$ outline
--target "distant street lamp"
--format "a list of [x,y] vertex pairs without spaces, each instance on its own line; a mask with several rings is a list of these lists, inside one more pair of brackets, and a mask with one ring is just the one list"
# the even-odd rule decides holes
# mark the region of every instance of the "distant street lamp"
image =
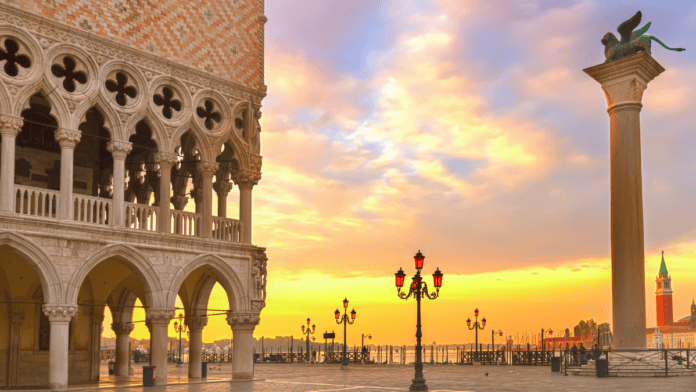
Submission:
[[494,338],[496,334],[500,334],[498,335],[502,337],[503,335],[502,329],[497,331],[493,330],[492,333],[492,343],[493,351],[495,351],[495,347]]
[[365,347],[364,342],[364,338],[367,337],[371,340],[372,338],[371,334],[362,334],[362,347]]
[[475,350],[476,348],[475,355],[475,362],[479,362],[479,357],[478,334],[478,330],[482,330],[485,328],[486,320],[484,316],[481,323],[478,322],[478,318],[479,310],[475,309],[475,321],[472,327],[471,321],[468,317],[467,321],[467,325],[470,330],[475,330]]
[[427,298],[433,300],[438,298],[443,276],[438,267],[432,275],[436,292],[431,294],[428,291],[427,284],[421,279],[421,272],[424,262],[424,257],[420,251],[414,256],[415,262],[416,273],[412,278],[412,282],[408,294],[401,292],[406,275],[401,267],[395,275],[396,279],[397,295],[400,298],[406,300],[413,295],[416,299],[417,305],[417,326],[416,337],[417,341],[416,348],[415,376],[410,387],[410,391],[428,391],[423,374],[422,351],[421,340],[422,336],[421,327],[421,298]]
[[306,341],[307,353],[306,362],[310,362],[310,353],[309,338],[311,334],[314,334],[315,329],[315,325],[312,325],[310,330],[309,324],[310,326],[310,318],[307,318],[307,324],[306,333],[305,331],[305,327],[303,324],[301,327],[303,334],[307,335]]
[[544,334],[545,332],[549,334],[549,336],[552,336],[553,332],[551,329],[545,329],[547,330],[541,329],[541,336],[542,354],[542,358],[546,359],[545,358],[545,353]]
[[343,356],[342,369],[346,369],[349,365],[347,354],[347,324],[353,324],[356,317],[356,313],[354,309],[350,312],[350,318],[348,317],[347,308],[349,302],[346,297],[343,301],[344,313],[342,316],[337,308],[334,313],[337,325],[344,324],[344,335]]
[[187,332],[188,326],[184,323],[183,319],[183,315],[181,312],[178,317],[179,321],[180,322],[175,321],[173,326],[174,326],[175,333],[179,333],[179,344],[178,357],[177,364],[182,364],[181,356],[182,354],[181,336],[182,332]]

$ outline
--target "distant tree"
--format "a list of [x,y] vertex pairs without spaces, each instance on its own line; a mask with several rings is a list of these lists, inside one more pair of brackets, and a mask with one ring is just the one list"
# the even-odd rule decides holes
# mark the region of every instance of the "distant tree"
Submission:
[[597,323],[592,319],[587,320],[580,320],[577,326],[574,327],[574,336],[580,338],[590,337],[594,339],[597,337],[598,332],[598,328]]

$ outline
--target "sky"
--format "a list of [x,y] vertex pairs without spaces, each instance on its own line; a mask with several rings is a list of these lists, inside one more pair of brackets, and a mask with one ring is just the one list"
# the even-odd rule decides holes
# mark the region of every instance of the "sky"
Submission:
[[[254,336],[301,335],[300,327],[309,316],[319,331],[343,332],[332,316],[346,296],[357,313],[356,323],[348,327],[348,345],[359,344],[361,333],[372,333],[374,344],[412,344],[415,340],[415,303],[397,299],[393,274],[401,267],[414,274],[413,257],[419,249],[425,256],[424,274],[431,274],[437,266],[445,274],[439,299],[423,302],[424,341],[446,344],[472,342],[475,334],[464,326],[476,307],[488,321],[484,344],[494,329],[509,335],[573,328],[581,318],[611,322],[609,132],[606,101],[600,86],[581,70],[605,61],[600,38],[641,9],[650,32],[671,47],[686,47],[686,52],[671,52],[653,44],[653,56],[667,70],[648,85],[641,112],[647,325],[655,325],[655,283],[662,249],[673,280],[675,319],[687,315],[696,290],[695,252],[696,121],[696,1],[334,0],[266,0],[265,72],[268,95],[263,102],[262,134],[263,178],[254,189],[253,243],[266,247],[269,260],[267,305]],[[223,317],[212,317],[203,337],[207,341],[231,335]],[[224,304],[224,291],[218,286],[211,300]],[[229,199],[229,212],[237,209],[235,189]]]

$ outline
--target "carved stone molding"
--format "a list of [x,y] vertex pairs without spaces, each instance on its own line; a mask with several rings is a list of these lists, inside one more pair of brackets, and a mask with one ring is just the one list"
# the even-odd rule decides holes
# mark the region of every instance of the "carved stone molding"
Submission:
[[267,263],[268,259],[265,252],[256,252],[252,257],[252,275],[254,283],[253,292],[253,299],[265,300],[266,296],[267,272]]
[[262,164],[262,156],[258,155],[251,155],[250,160],[250,170],[256,172],[261,172]]
[[242,330],[253,331],[260,321],[260,317],[258,313],[235,313],[229,312],[226,318],[228,324],[232,327],[233,331],[238,330]]
[[207,177],[212,178],[215,174],[219,168],[219,164],[215,162],[199,162],[196,166],[196,168],[200,174],[204,177]]
[[78,305],[48,304],[43,304],[43,310],[44,314],[48,317],[50,322],[68,322],[77,314],[78,310]]
[[135,325],[132,323],[112,323],[111,326],[112,329],[116,335],[130,335],[130,334],[133,330]]
[[207,325],[208,321],[208,317],[204,316],[200,316],[198,317],[187,317],[185,320],[186,325],[188,325],[189,329],[192,331],[202,331],[205,326]]
[[0,115],[0,133],[4,137],[8,136],[11,137],[16,137],[20,131],[23,125],[23,118],[6,115]]
[[93,315],[91,316],[92,324],[95,325],[102,325],[104,320],[104,315]]
[[256,312],[260,312],[265,308],[266,304],[265,300],[251,300],[251,306],[252,310]]
[[107,150],[112,153],[113,160],[125,160],[127,156],[132,150],[132,143],[125,141],[113,140],[107,143]]
[[146,310],[146,317],[151,324],[168,324],[175,315],[175,309],[159,308],[150,308]]
[[231,190],[233,186],[231,182],[227,181],[217,181],[213,184],[213,188],[219,196],[227,196],[228,194]]
[[159,163],[161,167],[166,167],[170,168],[177,163],[177,154],[173,153],[165,152],[157,152],[154,157],[155,157],[155,161]]
[[248,170],[240,170],[233,176],[233,180],[239,187],[252,187],[257,184],[261,178],[261,172],[255,172]]
[[81,131],[77,130],[61,129],[63,128],[54,130],[54,134],[56,141],[58,141],[61,148],[70,148],[74,149],[76,145],[80,142],[81,138]]

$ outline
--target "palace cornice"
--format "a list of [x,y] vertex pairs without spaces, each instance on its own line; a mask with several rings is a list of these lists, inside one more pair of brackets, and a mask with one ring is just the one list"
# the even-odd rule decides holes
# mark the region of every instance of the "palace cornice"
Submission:
[[248,244],[202,238],[152,232],[118,227],[61,221],[50,219],[8,214],[1,214],[0,219],[0,230],[14,231],[29,236],[51,237],[76,241],[86,241],[104,244],[121,243],[138,248],[155,248],[187,251],[193,253],[214,253],[228,255],[242,255],[251,257],[258,252],[263,252],[267,249]]
[[57,42],[67,43],[79,46],[92,53],[97,62],[105,62],[111,59],[119,59],[150,71],[152,78],[161,75],[167,75],[186,82],[190,87],[195,89],[208,88],[233,97],[239,100],[247,100],[251,97],[257,106],[266,95],[266,91],[247,87],[237,83],[205,72],[114,41],[107,38],[78,29],[67,26],[61,23],[17,8],[9,5],[0,3],[0,23],[8,23],[30,31],[35,34],[38,41],[50,45]]

